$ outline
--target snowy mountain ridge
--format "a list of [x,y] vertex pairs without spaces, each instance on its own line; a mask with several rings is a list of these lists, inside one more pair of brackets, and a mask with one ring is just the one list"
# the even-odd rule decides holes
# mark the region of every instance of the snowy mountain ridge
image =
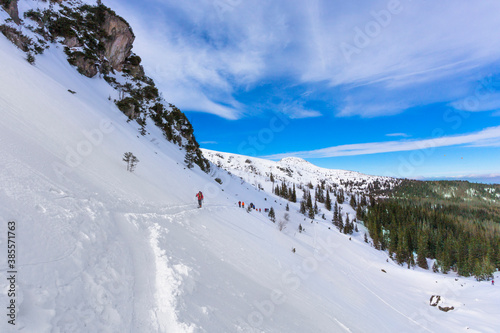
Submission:
[[301,189],[311,183],[315,187],[321,183],[325,186],[342,189],[349,193],[356,194],[371,194],[377,191],[390,189],[401,182],[395,178],[379,176],[372,176],[353,171],[321,168],[310,163],[300,158],[294,157],[290,157],[284,158],[277,162],[258,158],[235,154],[202,149],[204,156],[214,164],[238,176],[257,187],[270,189],[271,179],[271,173],[276,183],[285,182],[289,184],[294,184]]

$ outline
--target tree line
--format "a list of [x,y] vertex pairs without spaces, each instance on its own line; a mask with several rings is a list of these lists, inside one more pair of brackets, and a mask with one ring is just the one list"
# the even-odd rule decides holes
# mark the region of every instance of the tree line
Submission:
[[373,240],[374,247],[381,250],[388,250],[390,256],[400,264],[406,264],[410,267],[417,265],[427,270],[427,258],[436,259],[433,270],[446,273],[452,270],[463,276],[474,276],[479,280],[489,280],[496,268],[500,268],[500,224],[482,220],[485,216],[484,210],[450,203],[432,203],[425,200],[411,199],[379,199],[368,209],[364,221]]

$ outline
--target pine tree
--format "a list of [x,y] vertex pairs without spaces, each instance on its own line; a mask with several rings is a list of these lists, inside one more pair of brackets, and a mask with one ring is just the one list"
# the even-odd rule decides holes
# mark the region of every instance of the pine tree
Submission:
[[357,205],[354,193],[352,196],[351,194],[350,205],[353,209],[355,209]]
[[339,232],[343,232],[344,230],[344,226],[343,219],[341,215],[339,215],[339,220],[337,222],[337,227],[339,231]]
[[337,201],[339,204],[343,204],[345,199],[344,197],[344,193],[343,189],[339,189],[338,193],[337,194]]
[[127,171],[132,172],[134,171],[136,166],[139,161],[136,156],[133,153],[129,152],[125,152],[122,160],[126,162],[127,164]]
[[296,202],[297,202],[296,190],[295,185],[294,183],[293,185],[293,189],[291,199],[291,201],[295,203]]
[[356,209],[356,219],[360,220],[364,220],[364,211],[361,205],[358,205]]
[[194,145],[190,143],[186,147],[186,152],[184,162],[189,169],[193,168],[196,157],[195,153],[195,149]]
[[367,206],[367,201],[366,196],[362,195],[360,203],[360,206]]
[[274,207],[271,207],[269,212],[268,216],[273,223],[275,222],[275,212],[273,208]]
[[344,225],[343,232],[345,234],[352,234],[350,221],[349,216],[349,215],[347,212]]
[[304,200],[303,199],[300,203],[300,213],[305,215],[306,211],[307,211],[306,204]]
[[306,206],[308,210],[312,210],[313,208],[311,195],[312,194],[308,193]]
[[413,252],[411,252],[410,257],[408,264],[408,269],[412,268],[410,267],[415,267],[416,264],[415,263],[414,255]]
[[337,202],[335,202],[333,214],[333,224],[337,225],[338,220],[339,216],[338,206]]
[[429,269],[426,257],[427,249],[427,237],[425,232],[421,232],[418,241],[417,263],[418,266],[424,269]]
[[325,207],[328,211],[331,211],[332,207],[332,204],[331,200],[328,189],[326,192]]
[[310,207],[312,208],[309,208],[309,210],[308,217],[312,219],[314,219],[315,215],[314,208]]

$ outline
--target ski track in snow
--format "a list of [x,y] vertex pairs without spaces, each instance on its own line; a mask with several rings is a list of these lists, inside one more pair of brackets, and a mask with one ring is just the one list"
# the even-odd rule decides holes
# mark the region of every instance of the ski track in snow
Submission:
[[334,318],[334,321],[342,328],[347,332],[351,332],[351,330],[337,319],[338,318]]
[[[183,265],[171,266],[165,252],[161,247],[161,241],[162,233],[168,233],[168,228],[152,221],[162,221],[172,223],[190,224],[184,220],[179,220],[179,217],[185,217],[189,214],[196,214],[202,211],[217,208],[227,208],[231,206],[210,204],[206,205],[201,209],[192,204],[183,204],[181,205],[172,205],[156,208],[151,207],[146,210],[150,212],[132,213],[115,213],[115,218],[118,222],[122,233],[129,244],[133,244],[130,249],[135,268],[134,287],[134,301],[133,326],[137,332],[148,332],[155,331],[159,332],[186,333],[194,332],[196,325],[179,323],[176,313],[177,299],[181,292],[180,288],[183,278],[189,274],[189,268]],[[144,234],[149,238],[149,242],[144,241]]]

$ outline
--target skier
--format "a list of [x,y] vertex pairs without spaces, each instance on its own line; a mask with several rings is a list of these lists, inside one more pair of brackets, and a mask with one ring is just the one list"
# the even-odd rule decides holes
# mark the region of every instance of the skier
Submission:
[[492,280],[492,285],[494,285],[494,280]]
[[204,198],[202,193],[200,190],[195,196],[197,197],[199,206],[198,208],[201,208],[202,206],[202,202]]
[[241,207],[244,208],[245,204],[243,201]]
[[241,208],[241,201],[238,202],[239,208]]

